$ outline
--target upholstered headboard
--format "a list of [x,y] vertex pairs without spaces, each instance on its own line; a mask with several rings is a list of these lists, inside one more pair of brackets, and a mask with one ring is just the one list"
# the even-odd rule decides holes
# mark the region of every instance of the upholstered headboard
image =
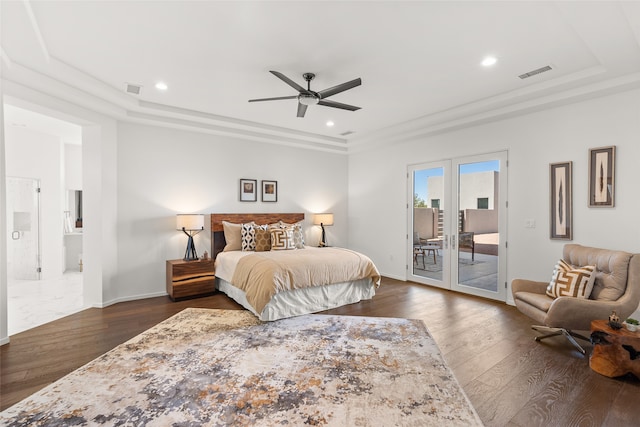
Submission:
[[211,229],[211,252],[214,259],[224,248],[226,244],[223,228],[222,221],[234,223],[247,223],[252,221],[259,225],[275,223],[281,221],[288,223],[294,223],[304,220],[306,214],[302,213],[246,213],[224,214],[218,214],[210,213]]

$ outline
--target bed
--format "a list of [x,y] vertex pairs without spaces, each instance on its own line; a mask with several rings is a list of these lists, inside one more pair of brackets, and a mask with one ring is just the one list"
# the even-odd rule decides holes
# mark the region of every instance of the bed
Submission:
[[[331,247],[320,248],[304,245],[302,223],[305,213],[288,213],[284,214],[211,214],[212,252],[215,262],[216,288],[256,315],[261,321],[270,321],[329,309],[373,298],[380,283],[380,275],[374,264],[366,255],[343,248]],[[256,229],[254,237],[242,239],[243,249],[238,242],[238,227],[244,227],[245,238],[251,227],[252,223]],[[296,246],[290,250],[281,250],[279,236],[283,235],[285,244]],[[264,239],[277,241],[271,249],[264,248]]]

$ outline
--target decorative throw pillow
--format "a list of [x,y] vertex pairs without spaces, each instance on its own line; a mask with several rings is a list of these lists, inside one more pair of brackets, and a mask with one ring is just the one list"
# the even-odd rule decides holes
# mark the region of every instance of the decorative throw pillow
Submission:
[[254,222],[250,223],[242,224],[241,231],[242,240],[241,251],[256,251],[255,230],[258,228],[266,230],[268,226],[264,225],[256,225]]
[[293,231],[289,229],[278,228],[270,229],[271,245],[271,250],[288,250],[295,249],[293,238]]
[[255,228],[255,245],[256,243],[255,250],[256,252],[267,251],[271,251],[271,242],[270,229]]
[[226,244],[223,251],[237,251],[241,250],[241,245],[242,241],[241,234],[241,230],[242,224],[238,224],[232,223],[226,221],[222,221],[223,228]]
[[568,296],[586,299],[590,296],[595,279],[595,266],[572,266],[563,260],[559,260],[555,267],[553,276],[551,281],[547,288],[546,293],[549,297],[556,298],[562,296]]
[[304,235],[301,222],[293,224],[288,224],[281,221],[280,220],[279,224],[281,228],[292,228],[293,232],[293,236],[295,247],[298,249],[304,249],[305,242],[304,239]]

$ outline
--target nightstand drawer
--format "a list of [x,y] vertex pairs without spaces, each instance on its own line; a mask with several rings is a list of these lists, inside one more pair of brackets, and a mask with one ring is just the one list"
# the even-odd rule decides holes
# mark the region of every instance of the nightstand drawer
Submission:
[[167,293],[172,300],[176,300],[208,295],[215,293],[215,282],[214,263],[212,259],[207,260],[186,261],[182,260],[168,260],[166,263],[166,281]]

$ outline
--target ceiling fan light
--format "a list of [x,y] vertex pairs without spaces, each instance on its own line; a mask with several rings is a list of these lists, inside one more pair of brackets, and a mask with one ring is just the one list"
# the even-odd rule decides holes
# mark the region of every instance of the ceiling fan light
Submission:
[[301,104],[309,106],[310,105],[314,105],[318,103],[320,99],[316,96],[311,94],[299,94],[298,99]]

